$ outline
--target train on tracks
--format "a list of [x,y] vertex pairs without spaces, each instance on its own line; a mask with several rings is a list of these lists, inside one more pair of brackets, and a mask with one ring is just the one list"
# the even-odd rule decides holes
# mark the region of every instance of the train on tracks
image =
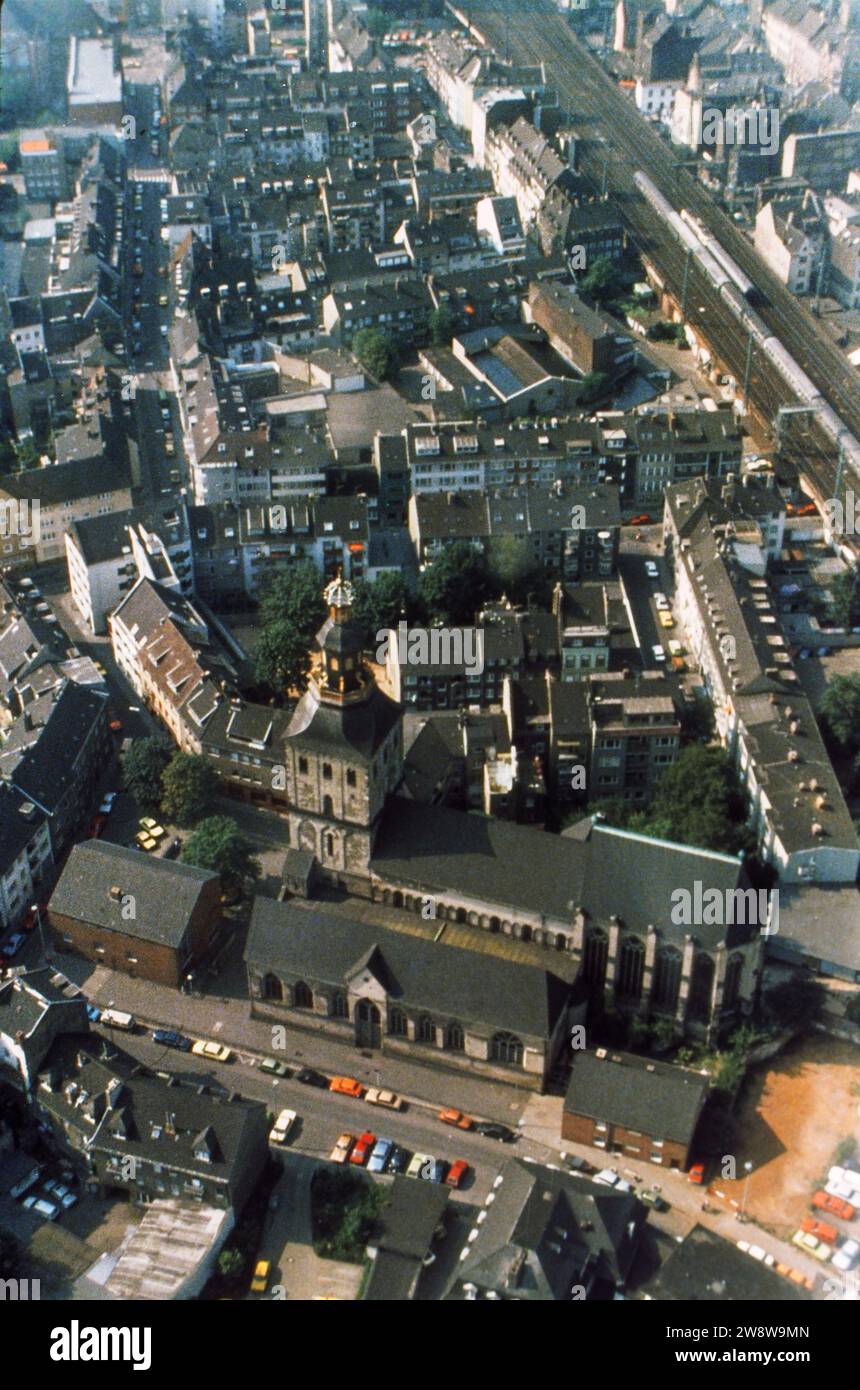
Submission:
[[755,341],[765,359],[773,365],[801,403],[810,406],[820,427],[836,447],[841,450],[844,461],[860,476],[860,441],[829,404],[795,359],[755,311],[759,298],[756,288],[732,258],[694,216],[685,210],[676,212],[645,172],[639,171],[634,176],[634,183],[651,207],[671,230]]

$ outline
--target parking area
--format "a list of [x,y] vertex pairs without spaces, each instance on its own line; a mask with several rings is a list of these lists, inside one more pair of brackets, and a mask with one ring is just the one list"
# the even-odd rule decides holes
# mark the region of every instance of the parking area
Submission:
[[[788,1240],[809,1213],[809,1203],[816,1188],[826,1186],[829,1166],[837,1161],[833,1153],[842,1139],[860,1141],[860,1076],[856,1048],[821,1034],[793,1043],[773,1061],[753,1071],[740,1104],[736,1122],[738,1172],[746,1161],[752,1161],[746,1209],[755,1222]],[[744,1180],[715,1182],[728,1199],[743,1200]],[[845,1236],[858,1237],[860,1219],[849,1223],[836,1220],[832,1222]]]

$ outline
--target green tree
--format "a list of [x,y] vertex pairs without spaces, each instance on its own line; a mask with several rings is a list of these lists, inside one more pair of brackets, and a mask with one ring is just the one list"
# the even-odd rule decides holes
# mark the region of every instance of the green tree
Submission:
[[388,335],[375,328],[364,328],[357,332],[352,341],[352,349],[354,354],[372,377],[378,380],[384,380],[395,372],[398,362],[398,354],[396,346]]
[[220,1252],[217,1263],[219,1272],[226,1278],[238,1276],[241,1272],[245,1263],[245,1258],[239,1250],[234,1248],[227,1248]]
[[450,344],[454,328],[454,323],[452,315],[447,305],[442,303],[433,310],[429,316],[429,329],[433,346],[446,346]]
[[745,802],[729,757],[724,749],[693,744],[683,749],[674,765],[668,768],[659,781],[651,808],[631,814],[626,828],[676,842],[733,854],[754,851],[754,841],[745,823]]
[[469,625],[491,592],[490,578],[485,557],[467,542],[460,541],[445,547],[441,554],[421,572],[418,583],[418,592],[432,622],[463,625]]
[[860,562],[856,562],[853,568],[840,573],[832,583],[831,592],[830,617],[837,626],[848,628],[860,625]]
[[283,619],[270,624],[262,630],[254,654],[254,668],[257,679],[278,692],[301,691],[305,689],[311,664],[311,645],[290,619]]
[[843,752],[853,752],[860,748],[860,675],[836,675],[828,685],[821,700],[819,708],[831,737]]
[[121,771],[126,786],[142,809],[148,813],[158,809],[161,803],[163,774],[173,754],[173,747],[166,736],[158,735],[134,739],[121,757]]
[[311,561],[303,561],[274,575],[261,595],[259,617],[261,631],[255,652],[255,669],[257,678],[279,692],[296,688],[300,690],[306,686],[315,635],[325,619],[326,610],[321,577]]
[[354,585],[353,619],[361,627],[367,646],[375,646],[377,632],[386,628],[396,629],[398,623],[404,615],[408,620],[415,607],[415,602],[406,585],[401,573],[393,571],[385,571],[372,583],[360,578]]
[[607,303],[617,294],[618,284],[618,276],[612,261],[608,256],[603,255],[596,258],[578,282],[578,289],[582,294],[591,298],[601,305]]
[[161,810],[167,819],[183,827],[189,827],[202,819],[216,794],[219,779],[216,771],[206,759],[199,755],[178,751],[172,757],[163,774]]
[[253,843],[244,835],[236,821],[228,816],[212,816],[201,821],[185,843],[181,856],[182,862],[219,873],[224,892],[242,894],[247,881],[259,878],[261,873],[260,863],[253,857]]

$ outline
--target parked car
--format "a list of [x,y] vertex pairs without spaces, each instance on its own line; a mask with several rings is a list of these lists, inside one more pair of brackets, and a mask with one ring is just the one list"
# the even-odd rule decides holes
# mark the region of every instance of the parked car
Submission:
[[269,1134],[269,1142],[275,1144],[284,1144],[297,1117],[296,1111],[291,1109],[283,1109],[279,1114]]
[[42,1166],[37,1164],[26,1172],[24,1176],[15,1183],[9,1190],[9,1195],[14,1199],[18,1199],[24,1196],[33,1187],[38,1183],[42,1174],[43,1170]]
[[198,1040],[193,1043],[191,1050],[193,1054],[212,1060],[223,1062],[228,1062],[232,1059],[233,1053],[229,1047],[210,1041]]
[[501,1123],[489,1121],[478,1121],[475,1125],[475,1130],[478,1134],[503,1142],[514,1142],[518,1136],[516,1131]]
[[30,906],[27,911],[20,925],[20,930],[25,933],[29,933],[34,930],[39,924],[40,919],[44,922],[47,911],[47,903],[38,903]]
[[78,1199],[76,1194],[70,1191],[68,1187],[63,1184],[58,1180],[50,1180],[44,1184],[44,1189],[46,1193],[50,1194],[52,1200],[58,1201],[63,1209],[69,1209],[77,1203]]
[[453,1188],[459,1188],[462,1184],[469,1170],[469,1164],[464,1160],[456,1160],[451,1166],[445,1179],[445,1184]]
[[330,1161],[339,1164],[344,1164],[347,1160],[351,1149],[356,1140],[354,1135],[347,1133],[343,1133],[339,1137],[330,1155]]
[[317,1071],[311,1068],[302,1068],[296,1075],[296,1080],[303,1084],[322,1089],[328,1089],[329,1085],[329,1078]]
[[627,524],[631,526],[639,526],[651,524],[652,520],[650,514],[645,513],[634,516]]
[[429,1167],[425,1165],[420,1172],[420,1176],[424,1179],[439,1184],[444,1183],[449,1165],[445,1160],[439,1159],[433,1159]]
[[48,1220],[55,1220],[60,1214],[61,1209],[60,1205],[35,1193],[25,1198],[23,1206]]
[[833,1253],[833,1247],[819,1240],[810,1233],[799,1230],[792,1236],[792,1242],[814,1258],[822,1262],[830,1259]]
[[645,563],[645,572],[649,579],[659,579],[659,571],[655,562],[651,560],[647,560]]
[[474,1122],[472,1118],[456,1109],[450,1108],[445,1108],[438,1112],[438,1118],[441,1122],[458,1128],[462,1130],[471,1130],[474,1126]]
[[669,1210],[669,1203],[658,1193],[652,1190],[644,1190],[639,1195],[639,1200],[644,1204],[654,1209],[659,1212],[663,1212]]
[[393,1141],[380,1137],[376,1142],[371,1153],[367,1166],[369,1172],[384,1172],[394,1147]]
[[99,813],[93,817],[87,829],[86,838],[100,838],[105,828],[108,818],[107,814],[103,813]]
[[596,1171],[593,1165],[587,1160],[581,1156],[569,1154],[563,1151],[560,1156],[566,1167],[572,1171],[579,1172],[586,1174],[592,1174]]
[[434,1164],[436,1160],[430,1155],[425,1153],[417,1152],[413,1154],[406,1170],[406,1176],[417,1178],[421,1175],[423,1169]]
[[19,931],[14,933],[7,938],[0,945],[3,954],[6,958],[11,959],[15,957],[25,943],[26,937],[24,933]]
[[290,1071],[285,1063],[271,1056],[265,1058],[260,1062],[259,1069],[261,1072],[274,1075],[281,1078],[290,1076]]
[[681,643],[677,639],[673,638],[668,641],[668,646],[669,652],[672,657],[681,657],[683,654],[683,648]]
[[776,1262],[774,1256],[765,1251],[765,1249],[759,1245],[751,1243],[745,1240],[739,1240],[737,1243],[737,1248],[758,1262],[762,1262],[770,1267],[774,1266]]
[[809,1233],[826,1242],[835,1246],[837,1242],[839,1233],[836,1227],[813,1217],[809,1216],[802,1219],[801,1228],[804,1233]]
[[375,1088],[368,1088],[364,1098],[366,1102],[386,1108],[399,1111],[403,1108],[403,1100],[391,1090]]
[[94,1023],[99,1023],[101,1016],[101,1010],[96,1006],[91,1004],[87,1004],[86,1009],[87,1016],[90,1021]]
[[603,1169],[594,1175],[592,1179],[594,1183],[611,1187],[616,1191],[623,1191],[628,1192],[632,1191],[632,1187],[630,1183],[623,1179],[615,1172],[611,1169]]
[[137,1024],[134,1016],[129,1012],[108,1008],[101,1011],[101,1024],[127,1032],[135,1032]]
[[664,649],[661,644],[656,643],[652,645],[652,654],[655,661],[659,663],[665,662],[666,658],[666,654]]
[[360,1136],[356,1142],[352,1151],[349,1157],[350,1162],[359,1166],[363,1166],[366,1162],[376,1142],[376,1137],[371,1131],[365,1131]]
[[100,805],[99,809],[101,813],[108,814],[111,812],[118,793],[115,791],[109,791],[104,796]]
[[855,1191],[860,1192],[860,1174],[847,1166],[832,1166],[829,1171],[828,1176],[829,1181],[843,1184]]
[[192,1041],[177,1031],[164,1029],[153,1030],[153,1041],[161,1045],[185,1052],[191,1051]]
[[845,1201],[851,1203],[857,1200],[860,1195],[856,1193],[854,1187],[849,1183],[845,1181],[836,1181],[830,1180],[825,1187],[825,1192],[829,1195]]
[[331,1092],[348,1096],[352,1098],[361,1099],[365,1088],[356,1079],[344,1076],[333,1076],[328,1083],[328,1087]]
[[673,629],[675,625],[675,621],[673,615],[668,611],[661,611],[658,615],[658,619],[661,626],[665,629]]
[[170,842],[165,850],[163,858],[172,859],[177,857],[181,851],[183,843],[181,837],[174,837]]
[[824,1190],[818,1190],[813,1196],[811,1203],[812,1208],[825,1211],[844,1220],[853,1220],[856,1213],[856,1207],[849,1202]]
[[402,1146],[395,1143],[391,1152],[388,1163],[388,1172],[395,1174],[401,1174],[406,1172],[410,1161],[410,1152]]
[[269,1260],[261,1260],[256,1263],[250,1289],[250,1291],[256,1293],[264,1293],[267,1289],[271,1265]]
[[655,606],[658,611],[669,611],[670,607],[669,601],[664,593],[659,591],[654,594],[654,600]]
[[689,1168],[688,1173],[688,1181],[693,1184],[702,1185],[705,1179],[705,1167],[703,1163],[696,1163]]
[[860,1258],[860,1242],[855,1239],[847,1239],[835,1253],[832,1258],[833,1265],[841,1270],[846,1271],[853,1269]]

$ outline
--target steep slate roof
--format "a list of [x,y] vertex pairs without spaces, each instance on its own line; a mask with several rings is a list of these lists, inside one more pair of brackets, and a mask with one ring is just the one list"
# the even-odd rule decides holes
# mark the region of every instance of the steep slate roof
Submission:
[[[74,845],[49,903],[49,911],[127,935],[174,947],[179,945],[205,886],[217,880],[217,875],[207,870],[157,857],[151,858],[136,850],[93,839]],[[125,895],[134,899],[135,917],[129,921],[123,915]],[[121,897],[113,898],[109,892],[114,885],[121,890]]]
[[[537,912],[570,922],[578,905],[595,921],[604,923],[615,913],[627,929],[644,932],[651,924],[660,928],[665,938],[681,941],[689,928],[672,924],[673,892],[681,888],[693,895],[696,881],[721,891],[749,886],[739,858],[641,836],[596,823],[585,836],[555,836],[533,828],[394,797],[387,804],[370,868],[374,874],[430,894],[457,894],[514,911]],[[756,926],[695,925],[697,941],[707,949],[725,940],[730,948],[748,938]]]
[[312,682],[297,705],[286,733],[287,738],[296,742],[299,747],[320,752],[340,753],[345,756],[368,763],[400,717],[400,706],[376,687],[365,699],[352,701],[340,706],[324,702]]
[[0,775],[49,813],[57,808],[77,778],[74,754],[81,747],[99,718],[105,715],[107,695],[67,680],[30,702],[10,727],[0,753]]
[[570,986],[551,972],[482,955],[481,962],[468,950],[392,931],[373,923],[353,922],[325,914],[316,907],[293,901],[283,903],[259,897],[255,898],[245,955],[245,962],[262,970],[279,969],[298,978],[307,978],[341,986],[357,972],[368,971],[377,978],[393,1000],[412,1007],[435,1011],[494,1029],[525,1033],[542,1038],[549,1037],[570,995]]
[[708,1076],[687,1069],[609,1050],[603,1059],[590,1051],[574,1051],[571,1076],[565,1100],[565,1111],[609,1122],[640,1133],[655,1134],[687,1145],[692,1138],[702,1105],[709,1088]]
[[486,1215],[464,1261],[459,1261],[446,1297],[462,1297],[462,1285],[468,1282],[500,1294],[504,1299],[533,1301],[570,1300],[572,1285],[586,1282],[596,1261],[596,1277],[614,1285],[623,1282],[634,1257],[646,1212],[632,1194],[614,1192],[576,1177],[515,1160],[505,1166],[491,1204],[484,1207]]

